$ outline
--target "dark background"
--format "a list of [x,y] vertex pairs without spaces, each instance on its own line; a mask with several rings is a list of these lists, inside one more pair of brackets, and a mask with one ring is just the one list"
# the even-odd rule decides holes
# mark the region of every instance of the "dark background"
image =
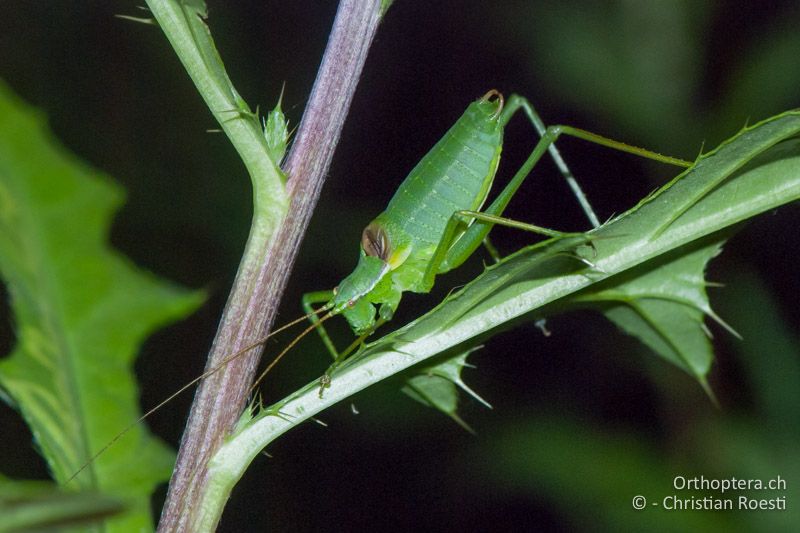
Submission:
[[[309,423],[280,439],[249,469],[226,509],[220,531],[541,529],[546,530],[704,527],[709,530],[787,529],[798,524],[800,369],[798,355],[797,205],[762,216],[733,239],[709,267],[708,278],[726,285],[711,292],[712,305],[746,338],[740,342],[713,324],[717,357],[710,379],[722,407],[716,410],[693,380],[620,333],[599,314],[584,312],[550,318],[548,339],[531,325],[500,334],[470,359],[478,368],[465,370],[465,380],[494,406],[491,411],[466,398],[461,413],[477,435],[402,395],[396,383],[382,384],[352,399],[360,415],[344,404],[322,414],[328,428]],[[280,323],[299,316],[301,292],[332,287],[354,267],[361,228],[382,209],[405,174],[474,99],[492,88],[529,97],[546,122],[572,125],[689,160],[746,125],[800,104],[800,10],[795,2],[614,1],[480,2],[395,0],[375,40],[326,185],[284,300]],[[23,98],[42,109],[60,140],[84,160],[108,173],[129,192],[113,227],[111,241],[137,264],[182,285],[209,290],[208,304],[186,321],[159,332],[145,344],[137,364],[144,407],[152,406],[200,372],[247,235],[251,208],[248,178],[225,136],[205,131],[217,127],[159,29],[113,17],[117,14],[147,16],[131,2],[15,2],[0,7],[0,74]],[[298,124],[335,13],[335,2],[209,1],[211,28],[233,83],[252,107],[271,108],[285,83],[284,108],[292,125]],[[636,493],[660,498],[672,492],[672,477],[679,476],[786,478],[791,511],[774,513],[633,512],[629,502]],[[565,139],[559,145],[602,220],[625,210],[677,171],[580,141]],[[544,161],[512,203],[507,216],[563,230],[587,229],[587,222],[550,162]],[[267,403],[318,376],[329,362],[320,341],[309,336],[270,376],[262,392]],[[30,447],[30,435],[12,410],[1,407],[3,472],[20,477],[47,477],[45,464]],[[395,321],[399,325],[436,305],[447,291],[481,272],[481,253],[460,271],[438,279],[435,294],[407,296]],[[504,183],[536,142],[531,127],[520,117],[509,126],[497,183]],[[187,394],[150,418],[152,431],[177,446],[191,397]],[[533,236],[497,228],[493,240],[505,254],[533,241]],[[0,302],[0,354],[12,346],[13,334],[4,293]],[[341,346],[351,338],[342,324],[333,328]],[[267,349],[273,354],[289,337],[281,337]]]

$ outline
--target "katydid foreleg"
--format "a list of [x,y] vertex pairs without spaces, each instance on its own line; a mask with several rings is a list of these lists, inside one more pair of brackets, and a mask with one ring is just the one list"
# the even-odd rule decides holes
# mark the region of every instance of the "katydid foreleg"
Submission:
[[317,326],[317,330],[325,346],[335,360],[338,356],[338,352],[328,334],[324,326],[320,321],[319,314],[312,305],[322,303],[326,303],[332,298],[334,294],[332,290],[324,290],[302,294],[302,306],[312,324]]

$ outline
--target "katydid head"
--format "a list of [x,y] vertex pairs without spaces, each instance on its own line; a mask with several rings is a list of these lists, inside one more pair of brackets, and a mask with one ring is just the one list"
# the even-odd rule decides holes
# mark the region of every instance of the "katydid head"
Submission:
[[373,221],[362,231],[361,247],[359,261],[354,271],[341,282],[334,290],[334,296],[328,305],[332,314],[343,314],[353,330],[358,336],[374,329],[376,321],[376,310],[368,296],[383,279],[391,269],[392,248],[387,234],[383,227],[380,223]]
[[367,255],[362,251],[358,264],[354,271],[340,283],[334,291],[334,296],[330,303],[332,314],[342,314],[346,319],[356,334],[360,335],[374,328],[376,311],[374,307],[367,297],[374,288],[383,278],[389,270],[389,265],[379,258]]

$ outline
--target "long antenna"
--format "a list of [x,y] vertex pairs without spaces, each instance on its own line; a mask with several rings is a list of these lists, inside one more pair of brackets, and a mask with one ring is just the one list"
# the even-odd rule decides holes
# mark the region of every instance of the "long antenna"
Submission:
[[[199,381],[215,373],[224,367],[228,363],[247,352],[261,345],[274,335],[325,310],[325,307],[310,313],[306,314],[286,324],[271,332],[266,336],[229,356],[217,365],[187,383],[177,391],[148,411],[135,421],[128,425],[82,465],[64,484],[67,484],[75,478],[101,455],[132,429],[142,422],[165,405],[174,399]],[[290,345],[291,347],[297,339]]]
[[[263,379],[270,371],[292,347],[293,347],[306,335],[317,328],[321,324],[332,316],[334,316],[332,312],[328,312],[317,321],[305,329],[282,350],[270,363],[254,382],[249,391],[251,395]],[[327,310],[327,307],[322,307],[316,311],[316,313]]]

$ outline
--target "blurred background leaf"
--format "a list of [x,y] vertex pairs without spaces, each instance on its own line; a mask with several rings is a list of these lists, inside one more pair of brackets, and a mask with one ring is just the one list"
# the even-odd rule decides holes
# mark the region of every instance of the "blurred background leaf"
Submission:
[[[202,292],[191,293],[134,268],[127,259],[110,249],[106,241],[113,211],[123,198],[116,185],[63,150],[51,136],[42,118],[0,83],[0,274],[7,286],[17,340],[9,357],[0,360],[0,386],[4,399],[25,418],[56,482],[64,484],[128,423],[139,417],[137,385],[131,372],[137,345],[152,331],[191,312],[202,300]],[[142,425],[133,427],[128,437],[91,464],[74,480],[72,487],[103,491],[128,498],[128,504],[133,510],[108,530],[128,531],[147,527],[150,521],[149,496],[155,486],[169,477],[173,460],[172,453]]]
[[[532,325],[501,334],[469,359],[480,369],[466,371],[466,382],[495,407],[491,411],[465,397],[458,414],[478,433],[473,437],[444,417],[400,395],[393,384],[365,392],[348,405],[324,414],[327,430],[313,424],[285,436],[245,476],[226,511],[220,531],[255,531],[253,517],[267,514],[275,529],[414,529],[421,525],[440,530],[491,528],[569,530],[601,513],[611,517],[594,529],[618,529],[637,523],[629,502],[638,491],[666,496],[682,465],[696,465],[696,474],[729,476],[746,471],[765,478],[777,472],[797,487],[798,452],[784,443],[796,441],[800,383],[797,369],[800,280],[793,261],[800,244],[797,205],[759,219],[731,240],[707,272],[726,288],[708,290],[715,311],[745,337],[741,342],[714,326],[716,361],[708,378],[723,407],[715,409],[694,381],[591,312],[574,312],[548,320],[549,338]],[[322,198],[285,299],[283,321],[299,316],[301,292],[332,287],[354,267],[361,228],[383,208],[404,176],[473,99],[493,88],[529,96],[546,122],[569,124],[689,160],[745,125],[799,104],[800,10],[796,2],[574,1],[419,2],[396,0],[378,32]],[[111,242],[142,266],[185,285],[210,288],[212,301],[199,314],[148,341],[137,364],[144,406],[151,406],[200,372],[248,230],[251,205],[248,178],[223,135],[203,133],[215,125],[158,28],[112,18],[116,13],[143,16],[130,2],[39,3],[6,1],[0,21],[0,73],[20,95],[45,111],[55,132],[73,152],[115,177],[128,192],[128,201],[112,227]],[[334,2],[245,0],[235,3],[209,2],[211,29],[235,86],[252,107],[271,108],[285,81],[283,105],[291,126],[298,123],[335,11]],[[629,208],[675,171],[571,139],[558,144],[602,219]],[[584,218],[550,161],[544,161],[508,209],[510,217],[564,230],[585,229]],[[623,477],[596,506],[570,506],[570,489],[551,471],[536,475],[538,465],[588,453],[584,438],[608,471]],[[309,336],[266,381],[265,402],[277,399],[318,375],[329,363],[321,342]],[[9,412],[0,412],[4,438],[0,444],[7,474],[46,476],[23,425]],[[499,456],[500,439],[520,428],[521,442],[544,417],[546,435],[568,435],[512,476],[504,466],[528,456]],[[437,280],[438,294],[406,297],[394,322],[399,325],[433,307],[447,292],[482,271],[478,253],[470,264]],[[510,123],[497,183],[504,183],[535,143],[530,126],[522,119]],[[177,445],[190,399],[187,395],[152,418],[153,431]],[[497,228],[492,237],[504,254],[531,242],[529,235]],[[720,513],[673,519],[723,528],[732,520]],[[0,353],[7,353],[14,340],[7,318],[0,318]],[[745,529],[757,519],[799,520],[789,512],[778,518],[762,512],[742,518]],[[331,333],[345,346],[352,336],[334,323]],[[273,355],[288,337],[271,342]],[[646,471],[626,476],[633,465]]]
[[120,501],[95,492],[67,492],[51,483],[12,481],[0,476],[0,515],[3,519],[0,525],[0,532],[22,533],[27,532],[61,531],[79,526],[98,525],[100,521],[121,512],[124,508]]

